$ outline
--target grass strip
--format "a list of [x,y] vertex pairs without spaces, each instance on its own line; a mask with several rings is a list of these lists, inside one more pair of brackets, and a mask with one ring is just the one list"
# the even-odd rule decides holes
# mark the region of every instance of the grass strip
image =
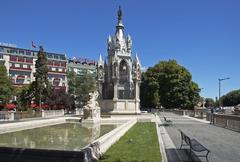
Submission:
[[155,123],[149,123],[138,123],[136,124],[117,142],[101,157],[100,162],[160,162],[161,160],[161,156],[159,148],[158,136],[157,135]]

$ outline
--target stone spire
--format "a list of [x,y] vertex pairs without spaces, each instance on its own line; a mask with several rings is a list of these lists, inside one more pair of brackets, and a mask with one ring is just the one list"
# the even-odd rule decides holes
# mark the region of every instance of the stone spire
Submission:
[[138,54],[136,52],[135,56],[135,60],[134,58],[135,63],[141,65],[138,57]]
[[117,39],[120,41],[124,38],[124,31],[123,33],[124,26],[122,22],[122,13],[121,6],[119,6],[118,15],[118,22],[116,28],[116,33],[115,34]]
[[104,66],[104,62],[103,62],[101,54],[100,55],[98,61],[98,66]]

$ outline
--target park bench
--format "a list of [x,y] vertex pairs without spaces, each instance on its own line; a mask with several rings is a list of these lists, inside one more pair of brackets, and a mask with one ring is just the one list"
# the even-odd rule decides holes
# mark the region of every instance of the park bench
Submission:
[[167,120],[166,116],[165,118],[164,116],[164,121],[163,125],[170,126],[168,125],[172,125],[172,121],[171,120]]
[[181,134],[181,141],[182,139],[180,149],[181,151],[183,145],[184,146],[189,146],[190,148],[189,159],[192,154],[192,151],[199,152],[206,152],[206,154],[205,155],[201,154],[202,155],[196,155],[195,153],[195,156],[200,157],[205,157],[208,162],[208,155],[210,152],[210,150],[209,150],[201,144],[195,139],[192,139],[189,137],[184,133],[180,130],[179,130]]

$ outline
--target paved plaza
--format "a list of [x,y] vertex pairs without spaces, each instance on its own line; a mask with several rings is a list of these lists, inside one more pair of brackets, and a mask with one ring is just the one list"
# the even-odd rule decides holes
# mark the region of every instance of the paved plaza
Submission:
[[[180,116],[172,113],[166,112],[161,112],[159,116],[162,122],[164,122],[164,116],[168,119],[173,121],[173,126],[164,126],[160,125],[159,127],[165,127],[159,130],[165,129],[165,133],[169,135],[170,141],[163,138],[165,146],[172,142],[175,147],[171,147],[171,149],[165,147],[169,161],[208,161],[202,157],[201,158],[197,158],[193,156],[191,159],[188,159],[188,147],[183,147],[186,149],[179,150],[181,143],[181,137],[180,132],[177,130],[180,129],[188,136],[195,139],[211,151],[208,157],[210,162],[238,162],[240,159],[240,133],[212,125],[207,122],[184,116]],[[165,134],[162,131],[161,134]]]

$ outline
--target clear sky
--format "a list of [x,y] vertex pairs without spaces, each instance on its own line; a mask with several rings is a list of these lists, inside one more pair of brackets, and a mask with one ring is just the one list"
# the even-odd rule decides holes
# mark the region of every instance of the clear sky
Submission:
[[92,59],[97,59],[100,53],[105,57],[107,53],[106,49],[107,45],[106,40],[108,36],[114,34],[117,20],[117,13],[118,5],[122,5],[123,15],[123,22],[125,26],[125,34],[130,34],[133,40],[133,53],[137,52],[143,66],[148,67],[152,66],[162,60],[175,59],[192,73],[193,79],[202,89],[201,96],[215,98],[218,94],[218,78],[230,77],[230,80],[226,80],[222,82],[222,95],[232,90],[240,88],[240,0],[37,0],[0,0],[0,42],[11,43],[23,48],[30,48],[32,40],[38,45],[43,45],[46,51],[65,53],[70,57],[84,57]]

